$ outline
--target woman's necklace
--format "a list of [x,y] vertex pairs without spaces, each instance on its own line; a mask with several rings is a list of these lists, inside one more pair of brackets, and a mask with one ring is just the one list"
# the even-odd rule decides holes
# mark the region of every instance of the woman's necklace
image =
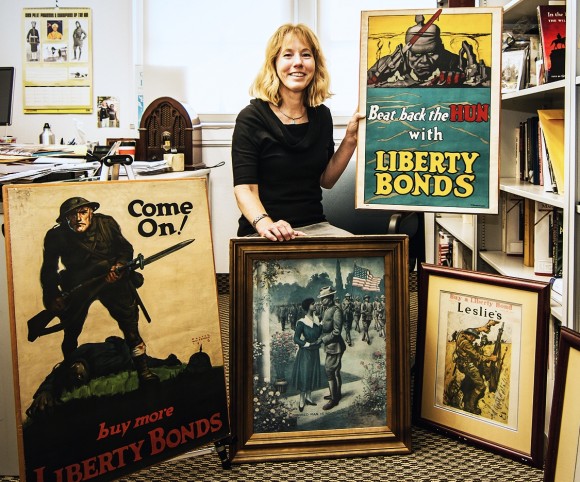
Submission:
[[287,115],[278,107],[279,112],[285,117],[292,121],[291,124],[296,124],[296,121],[304,117],[306,113],[306,109],[303,114],[298,117],[291,117]]

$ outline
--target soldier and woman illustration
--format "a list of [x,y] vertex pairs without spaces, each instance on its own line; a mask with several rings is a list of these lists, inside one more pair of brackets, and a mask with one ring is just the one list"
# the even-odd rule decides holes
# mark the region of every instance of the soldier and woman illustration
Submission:
[[[368,300],[371,296],[365,296],[369,306],[368,318],[363,318],[360,299],[356,310],[356,302],[350,293],[346,293],[342,301],[336,297],[336,291],[331,285],[321,288],[317,298],[307,298],[300,304],[304,315],[298,319],[294,333],[294,342],[298,347],[293,369],[292,385],[299,393],[298,409],[301,413],[307,405],[317,406],[311,395],[314,390],[321,388],[321,372],[328,386],[328,394],[324,396],[325,403],[321,409],[330,410],[338,405],[343,395],[342,358],[348,346],[354,347],[351,330],[354,321],[367,327],[361,331],[365,345],[370,344],[369,329],[374,319],[379,335],[384,336],[384,296],[377,298],[377,307],[373,310],[372,304]],[[288,305],[280,305],[275,309],[277,316],[285,316]]]

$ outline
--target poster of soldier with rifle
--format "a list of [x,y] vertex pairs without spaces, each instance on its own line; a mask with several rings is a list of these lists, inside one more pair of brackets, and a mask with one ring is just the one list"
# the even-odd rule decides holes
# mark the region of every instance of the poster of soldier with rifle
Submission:
[[3,186],[13,353],[16,390],[21,480],[32,482],[69,482],[90,479],[111,480],[209,443],[221,443],[230,433],[206,182],[201,178],[179,180],[98,182]]
[[509,457],[542,467],[544,454],[544,431],[548,340],[548,322],[550,310],[550,284],[544,281],[523,279],[496,274],[446,267],[423,263],[420,268],[416,374],[414,412],[417,423],[433,426],[451,435],[483,446]]
[[519,352],[521,308],[518,304],[499,301],[476,296],[450,292],[441,292],[440,307],[443,322],[439,334],[439,357],[437,361],[437,373],[436,402],[446,409],[463,412],[467,415],[480,417],[490,422],[513,427],[517,426],[517,394],[517,381],[519,377],[518,357],[512,355]]

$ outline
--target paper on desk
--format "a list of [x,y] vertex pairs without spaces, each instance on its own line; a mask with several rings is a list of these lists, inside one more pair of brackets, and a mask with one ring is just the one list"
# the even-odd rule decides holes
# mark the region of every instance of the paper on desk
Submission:
[[5,183],[10,181],[31,179],[57,172],[61,173],[64,172],[74,172],[93,171],[100,167],[100,163],[96,161],[92,162],[88,162],[69,164],[44,164],[36,165],[32,164],[13,166],[0,166],[0,183]]

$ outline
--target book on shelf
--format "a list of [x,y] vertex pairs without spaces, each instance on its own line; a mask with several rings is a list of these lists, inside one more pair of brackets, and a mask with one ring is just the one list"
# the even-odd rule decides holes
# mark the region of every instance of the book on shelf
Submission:
[[564,109],[542,109],[537,111],[539,119],[539,124],[545,143],[547,158],[553,179],[551,181],[555,184],[556,192],[560,194],[564,192]]
[[557,193],[558,191],[554,179],[553,169],[546,146],[544,134],[541,128],[538,129],[539,155],[539,163],[541,171],[541,180],[540,184],[544,187],[544,191]]
[[539,118],[536,116],[532,116],[527,119],[528,126],[526,131],[527,135],[526,140],[527,144],[526,155],[526,163],[528,167],[528,181],[535,185],[540,185],[541,174],[540,169],[538,153],[538,130]]
[[552,82],[564,79],[565,69],[566,37],[566,5],[539,5],[537,9],[538,25],[540,38],[544,75],[544,83]]
[[530,199],[524,199],[524,228],[523,251],[523,264],[527,267],[534,267],[535,260],[534,255],[535,251],[534,222],[535,202]]
[[531,183],[537,185],[541,185],[543,177],[543,170],[540,162],[539,127],[539,116],[532,116],[520,122],[516,136],[516,167],[517,165],[516,177],[522,181]]
[[552,251],[552,261],[553,265],[552,270],[552,274],[556,277],[562,277],[563,267],[563,211],[561,208],[553,207],[552,226],[552,241],[551,245]]
[[539,35],[529,35],[529,45],[528,66],[527,87],[533,87],[539,85],[538,78],[538,70],[537,66],[539,62],[541,62],[540,46],[540,42]]
[[452,266],[453,256],[453,239],[451,235],[441,229],[438,234],[438,246],[437,244],[438,255],[437,264],[441,266]]
[[539,202],[535,202],[534,219],[534,273],[537,275],[543,275],[552,276],[553,272],[552,228],[553,206],[546,203]]
[[502,251],[508,255],[519,256],[523,256],[523,235],[524,231],[523,227],[524,217],[524,201],[521,197],[511,193],[506,192],[501,195],[501,217],[502,239]]

